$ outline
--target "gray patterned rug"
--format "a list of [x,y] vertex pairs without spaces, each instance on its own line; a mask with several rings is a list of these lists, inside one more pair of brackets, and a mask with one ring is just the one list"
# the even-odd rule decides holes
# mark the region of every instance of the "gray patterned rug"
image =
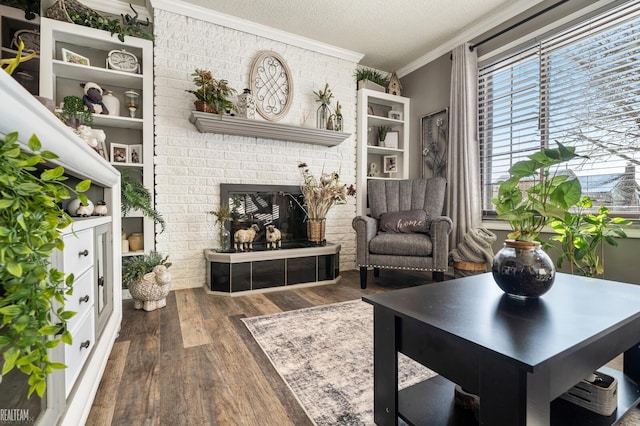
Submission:
[[[244,319],[245,324],[288,386],[292,391],[311,420],[318,425],[373,425],[373,306],[359,300],[346,302]],[[432,377],[435,373],[401,354],[399,358],[399,385],[401,389]]]
[[[244,319],[243,321],[285,382],[292,391],[311,420],[318,425],[373,425],[373,306],[359,300],[346,302]],[[432,377],[435,373],[399,353],[399,389],[404,388]],[[636,408],[628,413],[620,422],[619,426],[640,426],[640,410]],[[609,365],[613,368],[622,368],[616,365]]]

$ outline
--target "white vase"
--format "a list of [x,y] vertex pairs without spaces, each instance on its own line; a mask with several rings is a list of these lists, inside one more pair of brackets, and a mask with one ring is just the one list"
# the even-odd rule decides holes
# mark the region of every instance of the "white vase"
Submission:
[[102,98],[102,101],[108,109],[109,113],[108,115],[119,116],[120,114],[120,101],[117,97],[113,95],[112,91],[105,91],[105,92]]

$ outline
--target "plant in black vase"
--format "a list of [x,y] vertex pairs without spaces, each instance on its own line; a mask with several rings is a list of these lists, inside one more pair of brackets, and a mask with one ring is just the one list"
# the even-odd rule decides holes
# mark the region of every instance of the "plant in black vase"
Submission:
[[93,114],[86,109],[84,103],[83,99],[77,96],[66,96],[63,100],[63,104],[61,116],[62,121],[67,125],[75,129],[80,125],[90,126],[93,122]]
[[555,267],[548,255],[542,250],[539,235],[543,228],[554,220],[563,219],[568,211],[581,199],[581,186],[579,180],[569,173],[560,173],[550,170],[577,157],[574,147],[566,147],[558,142],[558,148],[553,149],[547,148],[528,156],[528,160],[518,161],[509,170],[509,179],[499,182],[497,198],[492,199],[498,218],[509,222],[512,228],[502,249],[495,255],[492,270],[496,282],[507,294],[522,297],[538,297],[550,289],[555,277]]

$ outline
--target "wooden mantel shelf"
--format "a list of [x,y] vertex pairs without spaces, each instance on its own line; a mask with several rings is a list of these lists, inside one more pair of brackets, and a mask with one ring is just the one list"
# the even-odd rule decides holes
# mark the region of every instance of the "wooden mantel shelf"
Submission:
[[352,135],[341,132],[304,127],[287,124],[229,116],[221,116],[209,113],[192,111],[189,119],[201,133],[217,133],[242,136],[307,143],[328,146],[336,146]]

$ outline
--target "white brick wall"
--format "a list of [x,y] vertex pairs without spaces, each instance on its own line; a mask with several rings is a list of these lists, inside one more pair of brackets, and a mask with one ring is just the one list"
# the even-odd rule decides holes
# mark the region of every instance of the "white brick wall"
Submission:
[[[355,183],[355,140],[356,95],[354,77],[355,63],[163,10],[154,11],[155,141],[156,202],[158,211],[164,216],[167,226],[164,233],[157,235],[157,251],[170,254],[174,289],[203,286],[205,281],[205,263],[203,250],[217,245],[213,228],[213,217],[205,213],[219,206],[219,183],[244,183],[297,185],[300,181],[298,162],[306,162],[316,175],[323,169],[340,171],[342,181],[348,184]],[[283,56],[293,74],[294,92],[292,107],[281,122],[299,125],[305,112],[311,112],[314,122],[317,105],[313,91],[324,87],[325,81],[333,89],[334,101],[340,101],[344,117],[344,131],[354,135],[336,147],[326,147],[308,144],[215,134],[200,134],[188,120],[195,98],[184,90],[193,88],[191,73],[197,68],[210,69],[216,79],[225,79],[239,92],[249,85],[249,74],[254,58],[262,50],[272,50]],[[327,220],[327,239],[342,245],[340,260],[342,270],[355,268],[355,234],[351,227],[351,220],[355,215],[355,199],[350,199],[348,204],[334,207]]]

